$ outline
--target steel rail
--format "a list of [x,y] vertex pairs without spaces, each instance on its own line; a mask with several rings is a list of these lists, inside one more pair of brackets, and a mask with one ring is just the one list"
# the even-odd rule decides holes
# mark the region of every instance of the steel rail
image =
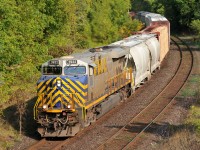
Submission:
[[42,139],[38,142],[28,148],[28,150],[36,150],[38,146],[45,144],[46,140],[44,137],[43,139]]
[[65,140],[64,141],[61,139],[57,140],[59,139],[53,138],[48,140],[48,138],[44,138],[42,139],[36,143],[32,145],[27,149],[30,150],[46,150],[55,149],[53,148],[60,144],[64,142]]

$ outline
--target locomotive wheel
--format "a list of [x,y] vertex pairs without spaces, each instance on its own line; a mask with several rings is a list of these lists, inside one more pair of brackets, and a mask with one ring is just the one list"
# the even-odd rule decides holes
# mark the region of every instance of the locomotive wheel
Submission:
[[92,123],[96,121],[97,117],[95,113],[93,112],[93,108],[91,111],[90,109],[87,113],[87,117],[85,118],[88,118],[84,121],[83,126],[86,127],[90,125]]
[[126,101],[127,97],[127,94],[124,89],[122,92],[121,90],[122,96],[122,101]]
[[86,119],[83,124],[83,127],[86,127],[90,125],[90,123],[89,119]]

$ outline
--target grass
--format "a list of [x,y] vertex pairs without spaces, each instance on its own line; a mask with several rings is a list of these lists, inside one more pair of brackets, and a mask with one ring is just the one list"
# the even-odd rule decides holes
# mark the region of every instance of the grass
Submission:
[[200,75],[192,75],[191,78],[190,77],[188,82],[196,85],[199,83],[200,83]]
[[199,149],[199,145],[200,139],[195,133],[192,133],[188,130],[183,130],[179,132],[177,132],[177,133],[172,136],[174,137],[172,137],[166,141],[162,143],[158,146],[155,146],[155,149],[170,150],[195,150]]
[[14,144],[15,142],[20,140],[20,138],[16,130],[11,126],[7,123],[3,123],[5,124],[1,124],[0,127],[0,150],[7,149],[11,148]]
[[200,75],[191,75],[188,81],[183,89],[181,90],[180,95],[180,96],[187,97],[193,97],[197,98],[196,97],[200,91],[200,85],[199,87],[200,83]]

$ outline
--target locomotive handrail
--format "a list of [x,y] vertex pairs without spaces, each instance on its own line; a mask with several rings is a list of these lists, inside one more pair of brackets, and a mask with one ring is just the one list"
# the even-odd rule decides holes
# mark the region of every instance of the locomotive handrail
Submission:
[[110,94],[114,92],[120,88],[124,86],[124,84],[128,84],[128,83],[132,82],[132,69],[130,68],[131,69],[127,69],[122,72],[119,74],[113,77],[112,77],[106,81],[108,88],[109,89],[108,92]]

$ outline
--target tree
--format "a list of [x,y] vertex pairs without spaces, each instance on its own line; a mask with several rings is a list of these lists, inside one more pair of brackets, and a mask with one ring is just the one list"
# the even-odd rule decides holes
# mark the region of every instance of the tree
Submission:
[[13,93],[13,94],[11,98],[12,98],[12,100],[16,102],[16,114],[19,115],[19,129],[20,135],[22,134],[23,124],[23,116],[25,115],[26,111],[26,105],[27,107],[26,101],[28,97],[28,96],[24,90],[20,89],[19,89],[17,90]]

